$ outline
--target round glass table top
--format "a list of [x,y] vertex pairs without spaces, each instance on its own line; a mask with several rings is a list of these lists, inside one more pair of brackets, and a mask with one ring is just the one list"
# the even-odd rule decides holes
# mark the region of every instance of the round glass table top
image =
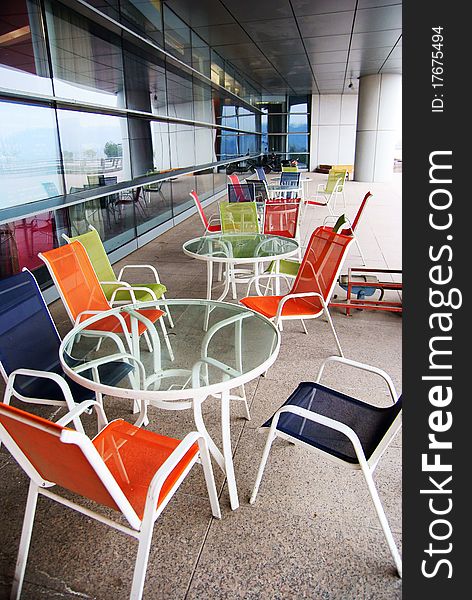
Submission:
[[[181,300],[161,300],[117,307],[83,321],[64,337],[60,350],[60,357],[64,370],[73,380],[90,389],[114,396],[150,400],[174,401],[206,396],[240,386],[263,373],[276,359],[280,344],[280,334],[272,322],[240,305],[214,301],[185,299]],[[116,384],[106,385],[100,378],[100,374],[118,367],[123,371],[123,362],[133,366],[133,370]],[[170,313],[174,326],[170,327],[167,317],[160,317],[153,326],[151,322],[156,316],[156,308]],[[116,318],[116,327],[112,332],[100,332],[100,322],[106,318],[108,325]],[[153,351],[149,350],[144,334],[138,344],[137,323],[142,335],[144,323]],[[129,328],[135,334],[123,335],[123,324],[128,318]],[[161,323],[164,318],[170,343],[166,343]],[[206,331],[204,325],[208,315],[210,320]]]
[[220,262],[248,262],[273,260],[293,255],[298,251],[299,243],[294,239],[268,234],[216,234],[204,236],[185,242],[183,246],[184,253],[195,258]]

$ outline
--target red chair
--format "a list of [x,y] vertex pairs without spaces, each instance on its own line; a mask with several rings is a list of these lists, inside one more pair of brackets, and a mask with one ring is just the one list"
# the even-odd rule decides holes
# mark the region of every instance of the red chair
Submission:
[[[259,296],[248,296],[240,300],[242,304],[274,321],[277,326],[282,330],[282,321],[287,320],[300,319],[306,334],[304,319],[315,318],[319,317],[325,313],[335,339],[340,355],[344,356],[328,309],[328,305],[349,247],[353,240],[352,236],[345,236],[323,227],[318,227],[312,234],[297,275],[288,294],[281,296],[277,295]],[[248,293],[252,284],[261,278],[272,278],[284,275],[271,273],[257,276],[252,279],[248,287]]]
[[264,212],[264,234],[278,235],[289,238],[298,238],[298,231],[300,208],[300,201],[296,202],[294,201],[286,202],[280,201],[283,200],[278,198],[279,202],[266,202]]
[[[205,233],[221,233],[221,225],[218,217],[214,216],[208,220],[203,210],[201,203],[197,194],[193,189],[189,194],[194,201],[201,220],[203,225],[205,229]],[[219,222],[211,224],[213,220],[217,221]]]
[[[116,420],[108,424],[100,405],[94,401],[87,401],[55,423],[7,405],[0,403],[0,438],[30,479],[28,495],[18,555],[11,594],[12,600],[20,597],[26,567],[38,496],[44,496],[137,539],[138,547],[130,598],[140,600],[142,597],[154,523],[199,458],[202,464],[213,516],[220,519],[220,511],[207,444],[202,435],[196,432],[189,433],[182,441],[138,428],[122,420]],[[91,441],[86,435],[65,426],[85,410],[92,407],[96,409],[102,429]],[[128,525],[115,521],[102,514],[51,491],[55,485],[121,513]],[[85,569],[89,558],[85,547],[80,563]]]
[[[356,229],[363,214],[366,205],[368,200],[372,195],[372,194],[369,190],[364,197],[360,205],[356,215],[352,224],[349,219],[345,217],[346,222],[348,223],[349,227],[342,230],[341,233],[344,235],[352,235],[361,257],[364,265],[366,264],[366,262],[356,234]],[[328,221],[336,220],[338,217],[330,215],[325,218],[323,225],[325,226]],[[330,226],[326,228],[332,229]]]

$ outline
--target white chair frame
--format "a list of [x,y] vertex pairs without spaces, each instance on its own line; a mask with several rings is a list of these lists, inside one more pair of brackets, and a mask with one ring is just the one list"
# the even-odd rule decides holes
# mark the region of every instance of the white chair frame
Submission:
[[[343,423],[336,420],[300,407],[287,405],[280,408],[275,414],[271,423],[253,491],[250,500],[251,505],[255,502],[272,444],[277,437],[287,440],[293,444],[298,445],[325,457],[338,464],[353,469],[362,471],[373,503],[390,551],[395,563],[399,576],[402,577],[402,561],[373,479],[373,474],[381,457],[401,427],[402,421],[402,411],[398,414],[370,458],[366,458],[360,441],[354,430]],[[277,426],[279,418],[282,413],[291,413],[299,416],[309,421],[315,422],[344,434],[352,442],[359,463],[353,464],[333,456],[329,453],[314,447],[278,430]],[[393,402],[396,402],[398,397],[393,383],[389,375],[381,369],[342,357],[330,356],[322,363],[316,379],[316,383],[320,382],[325,367],[328,362],[337,362],[358,369],[376,374],[383,378],[387,385]]]
[[[53,482],[45,481],[20,449],[4,427],[0,425],[0,435],[8,449],[30,479],[30,483],[19,549],[10,600],[18,600],[21,594],[34,520],[38,496],[42,495],[122,532],[138,540],[138,549],[130,596],[130,600],[140,600],[142,596],[154,525],[155,522],[195,463],[200,460],[203,470],[212,512],[214,518],[222,518],[208,449],[205,437],[197,432],[189,433],[155,473],[149,485],[142,521],[138,516],[126,497],[90,439],[83,433],[67,429],[58,434],[47,431],[52,435],[57,435],[63,443],[76,445],[82,452],[129,524],[128,527],[52,492],[48,488],[55,486]],[[158,500],[162,486],[170,474],[194,443],[198,443],[199,451],[172,487],[163,502],[158,507]],[[86,410],[93,408],[97,411],[98,422],[101,428],[107,424],[106,417],[100,404],[93,400],[82,403],[56,423],[63,426],[76,419]],[[32,425],[28,421],[28,425],[41,428],[39,423]],[[18,420],[22,420],[21,416],[15,416]]]

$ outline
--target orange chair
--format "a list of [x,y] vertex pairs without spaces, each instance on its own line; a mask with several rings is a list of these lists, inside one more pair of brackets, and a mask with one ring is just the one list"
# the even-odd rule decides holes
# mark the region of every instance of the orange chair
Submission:
[[[80,242],[76,241],[71,243],[37,255],[44,261],[59,292],[65,307],[73,324],[79,323],[85,319],[104,311],[108,311],[111,307],[105,295],[84,247]],[[153,324],[165,313],[158,309],[133,310],[131,315],[123,306],[123,311],[116,315],[107,316],[87,327],[86,330],[92,330],[96,333],[103,331],[123,334],[128,344],[131,353],[139,360],[139,339],[144,333],[150,350],[149,332],[154,342],[153,346],[158,343],[157,333]],[[131,335],[134,327],[135,335]]]
[[[221,233],[221,226],[218,217],[211,217],[209,221],[203,210],[201,203],[197,194],[193,189],[189,194],[194,201],[198,211],[200,218],[205,229],[205,233]],[[218,219],[218,223],[211,224],[211,220]]]
[[[26,567],[38,495],[44,496],[103,523],[137,539],[139,544],[134,571],[130,598],[138,600],[142,597],[154,523],[195,463],[200,459],[202,464],[213,515],[217,518],[221,516],[211,464],[206,442],[203,436],[196,432],[189,433],[182,441],[138,428],[122,420],[116,420],[108,424],[100,405],[95,401],[87,401],[55,423],[10,406],[0,403],[0,438],[30,479],[28,496],[13,584],[10,597],[17,600],[20,596]],[[129,525],[124,525],[49,490],[55,485],[121,513]],[[97,411],[100,424],[103,428],[93,440],[81,433],[65,426],[85,410],[92,407]],[[82,565],[87,565],[87,552],[85,548]]]
[[300,207],[300,201],[296,202],[295,201],[283,202],[266,202],[264,210],[264,234],[268,234],[281,236],[289,238],[298,238],[298,231]]
[[[353,237],[335,233],[327,228],[319,227],[312,234],[297,275],[289,293],[283,296],[279,295],[261,296],[249,296],[239,300],[242,304],[274,321],[282,331],[282,320],[300,319],[306,334],[307,332],[303,319],[316,318],[325,313],[334,336],[340,355],[344,356],[328,309],[328,305],[349,247],[353,241]],[[282,276],[276,273],[258,275],[252,279],[248,287],[248,294],[252,284],[261,278],[273,278]]]

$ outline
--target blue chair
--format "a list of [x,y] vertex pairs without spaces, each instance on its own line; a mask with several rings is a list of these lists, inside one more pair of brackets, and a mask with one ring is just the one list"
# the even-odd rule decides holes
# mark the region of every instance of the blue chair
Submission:
[[[24,402],[46,405],[66,406],[69,412],[76,408],[76,404],[96,398],[101,403],[101,396],[73,381],[63,371],[59,357],[60,337],[35,279],[28,270],[24,269],[22,273],[0,280],[0,371],[6,383],[4,403],[9,404],[12,396]],[[129,361],[134,359],[126,354],[121,340],[112,338],[119,346],[120,360],[96,359],[93,370],[84,368],[81,375],[89,379],[98,378],[101,383],[112,386],[118,384],[124,377],[133,375],[134,367]],[[68,365],[79,368],[82,361],[67,355]],[[74,421],[75,429],[84,432],[78,416]]]
[[267,179],[266,174],[263,167],[255,167],[255,170],[260,181],[264,181],[267,185],[268,182]]
[[[382,455],[400,429],[402,420],[402,398],[398,397],[391,379],[385,372],[377,368],[337,356],[330,356],[323,362],[315,382],[302,382],[288,399],[262,427],[269,428],[267,440],[250,501],[251,504],[255,502],[272,444],[277,437],[284,439],[346,467],[362,471],[383,531],[400,577],[402,573],[402,561],[373,480],[373,473]],[[378,375],[386,382],[393,404],[387,407],[382,407],[363,402],[319,383],[325,366],[329,362],[339,363]]]

